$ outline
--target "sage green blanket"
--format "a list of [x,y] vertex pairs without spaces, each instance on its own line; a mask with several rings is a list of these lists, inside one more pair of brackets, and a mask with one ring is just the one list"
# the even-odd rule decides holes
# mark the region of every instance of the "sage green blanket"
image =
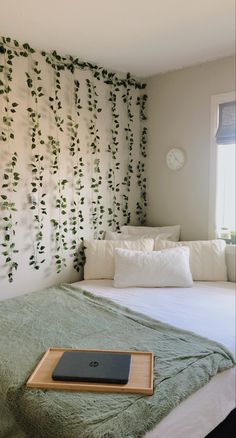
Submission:
[[[54,438],[136,438],[144,436],[145,432],[151,429],[179,403],[205,384],[217,373],[233,366],[234,362],[229,352],[221,345],[191,333],[169,326],[128,310],[109,301],[69,285],[57,287],[5,301],[0,303],[0,410],[4,408],[14,421],[18,431],[15,436]],[[153,351],[155,355],[155,390],[153,395],[79,393],[48,390],[30,390],[25,388],[25,382],[48,347],[96,348]]]

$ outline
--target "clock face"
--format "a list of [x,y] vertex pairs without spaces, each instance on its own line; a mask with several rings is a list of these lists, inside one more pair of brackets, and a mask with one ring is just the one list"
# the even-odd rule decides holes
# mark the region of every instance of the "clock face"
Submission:
[[184,166],[185,162],[185,154],[183,150],[179,148],[172,148],[167,154],[166,158],[167,166],[172,170],[178,170],[182,168]]

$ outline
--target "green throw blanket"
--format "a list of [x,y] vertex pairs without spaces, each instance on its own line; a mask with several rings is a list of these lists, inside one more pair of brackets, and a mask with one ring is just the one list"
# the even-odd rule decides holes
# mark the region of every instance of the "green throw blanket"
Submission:
[[[152,428],[177,405],[205,384],[217,373],[233,366],[234,360],[228,351],[222,346],[210,340],[156,321],[119,306],[104,298],[100,298],[69,285],[57,287],[1,302],[0,307],[0,406],[4,406],[12,416],[18,428],[24,432],[26,437],[59,438],[136,438],[141,437]],[[26,389],[25,383],[44,353],[50,347],[59,347],[117,349],[153,351],[155,355],[154,383],[156,388],[152,397],[139,394],[112,394],[82,393],[48,390]]]

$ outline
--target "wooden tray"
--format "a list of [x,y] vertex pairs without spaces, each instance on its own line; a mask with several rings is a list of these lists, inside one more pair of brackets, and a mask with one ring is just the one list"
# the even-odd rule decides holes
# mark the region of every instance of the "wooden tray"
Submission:
[[[102,350],[85,350],[54,348],[50,348],[44,355],[25,385],[29,388],[37,388],[61,390],[80,391],[103,392],[109,392],[140,393],[148,395],[153,395],[153,353],[149,352]],[[60,358],[65,351],[95,351],[110,352],[118,354],[125,353],[131,353],[131,363],[130,374],[128,383],[124,385],[81,382],[72,382],[54,381],[51,376],[54,369]]]

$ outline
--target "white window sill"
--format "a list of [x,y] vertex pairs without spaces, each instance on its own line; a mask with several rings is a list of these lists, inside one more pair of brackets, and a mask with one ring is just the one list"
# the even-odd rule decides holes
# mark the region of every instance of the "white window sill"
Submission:
[[227,244],[226,247],[226,254],[231,254],[235,255],[236,253],[236,244]]

